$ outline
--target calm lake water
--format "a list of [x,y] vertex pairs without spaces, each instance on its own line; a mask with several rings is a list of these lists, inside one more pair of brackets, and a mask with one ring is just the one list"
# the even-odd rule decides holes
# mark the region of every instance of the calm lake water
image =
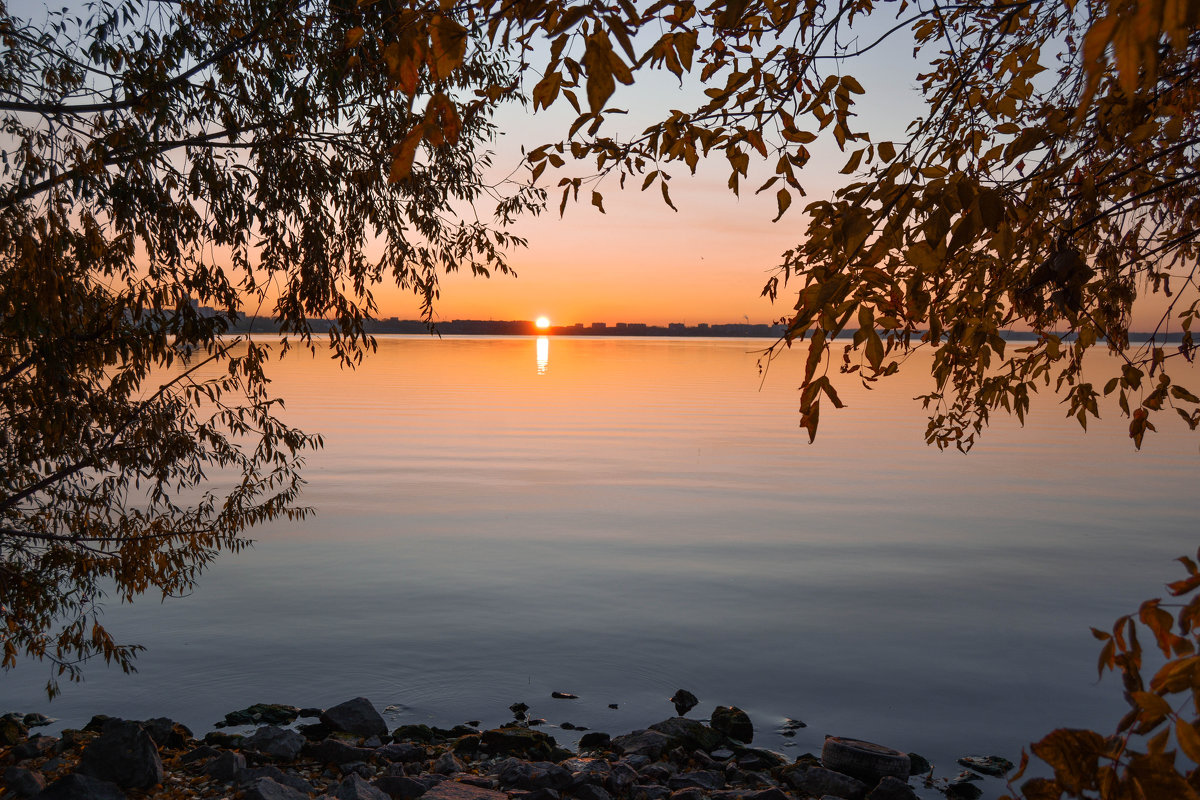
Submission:
[[[846,383],[844,411],[827,410],[815,445],[798,426],[799,354],[778,361],[761,381],[755,352],[765,340],[380,338],[379,351],[355,372],[340,371],[327,357],[289,356],[273,369],[292,422],[326,435],[327,447],[309,458],[307,502],[319,510],[311,520],[262,527],[250,552],[220,559],[190,597],[109,607],[105,621],[118,638],[147,645],[133,677],[96,666],[52,704],[41,693],[47,668],[30,663],[0,677],[0,708],[44,712],[73,727],[99,712],[136,718],[166,714],[202,733],[227,712],[257,701],[326,706],[361,694],[372,699],[393,723],[502,723],[512,702],[526,701],[533,715],[619,734],[674,714],[666,698],[682,687],[700,696],[699,717],[718,704],[736,704],[750,713],[762,744],[792,754],[819,751],[824,734],[853,736],[924,754],[950,775],[957,755],[1000,754],[1016,760],[1022,747],[1060,725],[1110,730],[1123,711],[1116,679],[1096,680],[1097,645],[1088,626],[1104,627],[1182,574],[1171,559],[1195,550],[1197,440],[1175,425],[1135,453],[1116,415],[1084,434],[1051,399],[1024,427],[999,417],[972,454],[939,453],[923,444],[924,416],[914,397],[928,356],[917,356],[898,377],[868,392]],[[792,741],[774,732],[787,716],[808,723]],[[551,700],[553,690],[574,692],[578,701]],[[548,727],[563,742],[573,734]]]

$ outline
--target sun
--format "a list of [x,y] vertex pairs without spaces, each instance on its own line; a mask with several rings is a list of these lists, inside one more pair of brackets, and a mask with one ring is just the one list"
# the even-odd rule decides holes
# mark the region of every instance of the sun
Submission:
[[540,316],[535,320],[535,324],[538,329],[544,330],[550,328],[550,320],[545,316]]

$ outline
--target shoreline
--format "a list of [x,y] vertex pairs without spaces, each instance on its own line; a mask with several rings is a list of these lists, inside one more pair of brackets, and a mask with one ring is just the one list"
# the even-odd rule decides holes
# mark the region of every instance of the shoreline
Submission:
[[0,719],[0,763],[5,791],[0,797],[45,800],[119,800],[123,798],[302,800],[313,797],[352,800],[801,800],[812,797],[851,800],[915,800],[944,797],[953,800],[996,797],[1007,788],[1002,777],[1012,765],[1000,757],[963,757],[946,776],[936,773],[923,757],[852,739],[827,736],[821,753],[792,757],[754,746],[754,723],[737,707],[718,706],[704,719],[686,716],[696,707],[695,698],[682,691],[672,698],[678,715],[620,735],[584,730],[575,751],[564,747],[527,717],[525,704],[513,704],[514,721],[490,730],[463,724],[447,730],[417,723],[391,728],[368,699],[358,697],[327,709],[261,704],[226,714],[222,727],[197,738],[185,726],[165,717],[136,721],[97,715],[82,730],[64,729],[58,737],[40,735],[37,729],[53,722],[42,715],[10,713]]

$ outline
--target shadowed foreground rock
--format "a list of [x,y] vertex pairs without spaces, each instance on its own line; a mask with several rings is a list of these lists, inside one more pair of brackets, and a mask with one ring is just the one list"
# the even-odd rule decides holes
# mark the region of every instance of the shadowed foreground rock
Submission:
[[[720,729],[678,716],[615,738],[596,732],[583,740],[578,755],[558,745],[553,736],[518,724],[482,731],[460,726],[450,730],[411,725],[380,733],[381,718],[366,699],[357,698],[323,712],[320,725],[302,726],[303,732],[266,724],[246,736],[213,730],[200,742],[174,722],[162,718],[139,722],[97,716],[83,731],[64,731],[58,739],[24,735],[0,749],[0,768],[5,779],[5,797],[62,800],[170,799],[323,800],[806,800],[810,798],[840,798],[844,800],[917,800],[909,779],[890,776],[865,781],[827,768],[808,753],[791,762],[779,753],[747,746],[736,734],[753,734],[748,716],[729,707]],[[965,783],[923,778],[919,785],[958,798]]]

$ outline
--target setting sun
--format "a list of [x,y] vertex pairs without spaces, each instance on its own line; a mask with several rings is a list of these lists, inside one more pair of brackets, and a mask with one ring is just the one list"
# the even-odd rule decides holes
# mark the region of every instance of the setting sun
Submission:
[[541,316],[536,319],[535,324],[537,328],[543,330],[549,328],[550,324],[550,320],[546,316]]

